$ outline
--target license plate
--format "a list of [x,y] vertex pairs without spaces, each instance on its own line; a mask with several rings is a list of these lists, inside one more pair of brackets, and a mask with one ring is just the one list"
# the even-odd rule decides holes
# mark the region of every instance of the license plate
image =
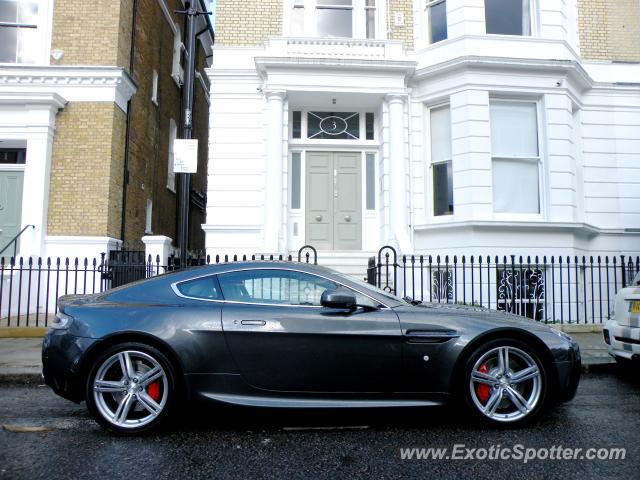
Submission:
[[630,308],[631,313],[640,313],[640,300],[633,300],[631,303],[631,310]]

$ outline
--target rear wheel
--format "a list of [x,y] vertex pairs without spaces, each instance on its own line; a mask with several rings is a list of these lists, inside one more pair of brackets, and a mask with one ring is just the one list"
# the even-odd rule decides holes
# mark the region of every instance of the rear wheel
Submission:
[[542,410],[548,396],[548,379],[544,364],[539,355],[535,350],[523,342],[509,339],[492,340],[477,348],[467,361],[465,371],[464,395],[468,407],[475,417],[486,423],[497,425],[516,425],[530,421]]
[[86,400],[89,411],[100,425],[111,431],[122,434],[136,434],[157,429],[166,422],[170,415],[175,396],[175,377],[173,369],[169,361],[159,350],[141,343],[124,343],[109,348],[98,357],[88,377],[86,389]]

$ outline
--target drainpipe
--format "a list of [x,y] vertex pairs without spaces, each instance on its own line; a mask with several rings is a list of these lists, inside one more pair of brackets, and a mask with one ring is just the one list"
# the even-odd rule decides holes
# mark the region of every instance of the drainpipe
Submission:
[[[124,245],[125,235],[126,216],[127,196],[127,186],[129,182],[129,167],[130,143],[132,116],[132,98],[127,101],[127,110],[124,159],[123,174],[122,208],[121,215],[121,228],[120,237]],[[132,26],[130,52],[129,74],[133,79],[134,62],[136,33],[137,5],[137,0],[133,0],[132,9]]]

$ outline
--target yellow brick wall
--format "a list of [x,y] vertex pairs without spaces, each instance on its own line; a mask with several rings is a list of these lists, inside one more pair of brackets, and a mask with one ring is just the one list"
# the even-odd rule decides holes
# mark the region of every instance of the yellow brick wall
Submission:
[[581,55],[584,60],[640,61],[640,3],[636,0],[578,0],[578,13],[580,44]]
[[282,18],[283,0],[245,0],[241,1],[233,0],[218,0],[216,8],[216,44],[223,46],[246,46],[261,45],[267,38],[282,35]]
[[[388,0],[387,7],[389,9],[388,13],[389,23],[389,38],[393,40],[400,40],[404,42],[405,49],[410,50],[413,48],[413,4],[412,0]],[[395,18],[396,12],[401,12],[404,16],[404,26],[395,26]]]
[[49,195],[48,235],[78,235],[119,237],[122,184],[122,162],[124,146],[124,133],[126,118],[123,112],[113,103],[69,103],[57,116],[52,156],[51,175]]
[[[130,6],[131,0],[116,1],[112,0],[55,0],[54,6],[52,36],[52,49],[61,50],[64,54],[63,58],[57,62],[52,59],[52,63],[64,65],[117,65],[124,66],[128,64],[128,48],[119,38],[121,19],[121,7],[128,7],[128,12],[123,12],[123,16],[130,16]],[[122,39],[127,43],[129,39]]]

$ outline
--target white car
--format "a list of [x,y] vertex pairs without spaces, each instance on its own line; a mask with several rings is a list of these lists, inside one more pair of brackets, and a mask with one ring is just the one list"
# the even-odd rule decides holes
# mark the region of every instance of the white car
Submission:
[[638,272],[629,286],[618,291],[614,304],[614,309],[611,315],[611,319],[605,323],[603,330],[604,340],[608,347],[609,354],[613,356],[617,361],[640,360],[640,272]]

